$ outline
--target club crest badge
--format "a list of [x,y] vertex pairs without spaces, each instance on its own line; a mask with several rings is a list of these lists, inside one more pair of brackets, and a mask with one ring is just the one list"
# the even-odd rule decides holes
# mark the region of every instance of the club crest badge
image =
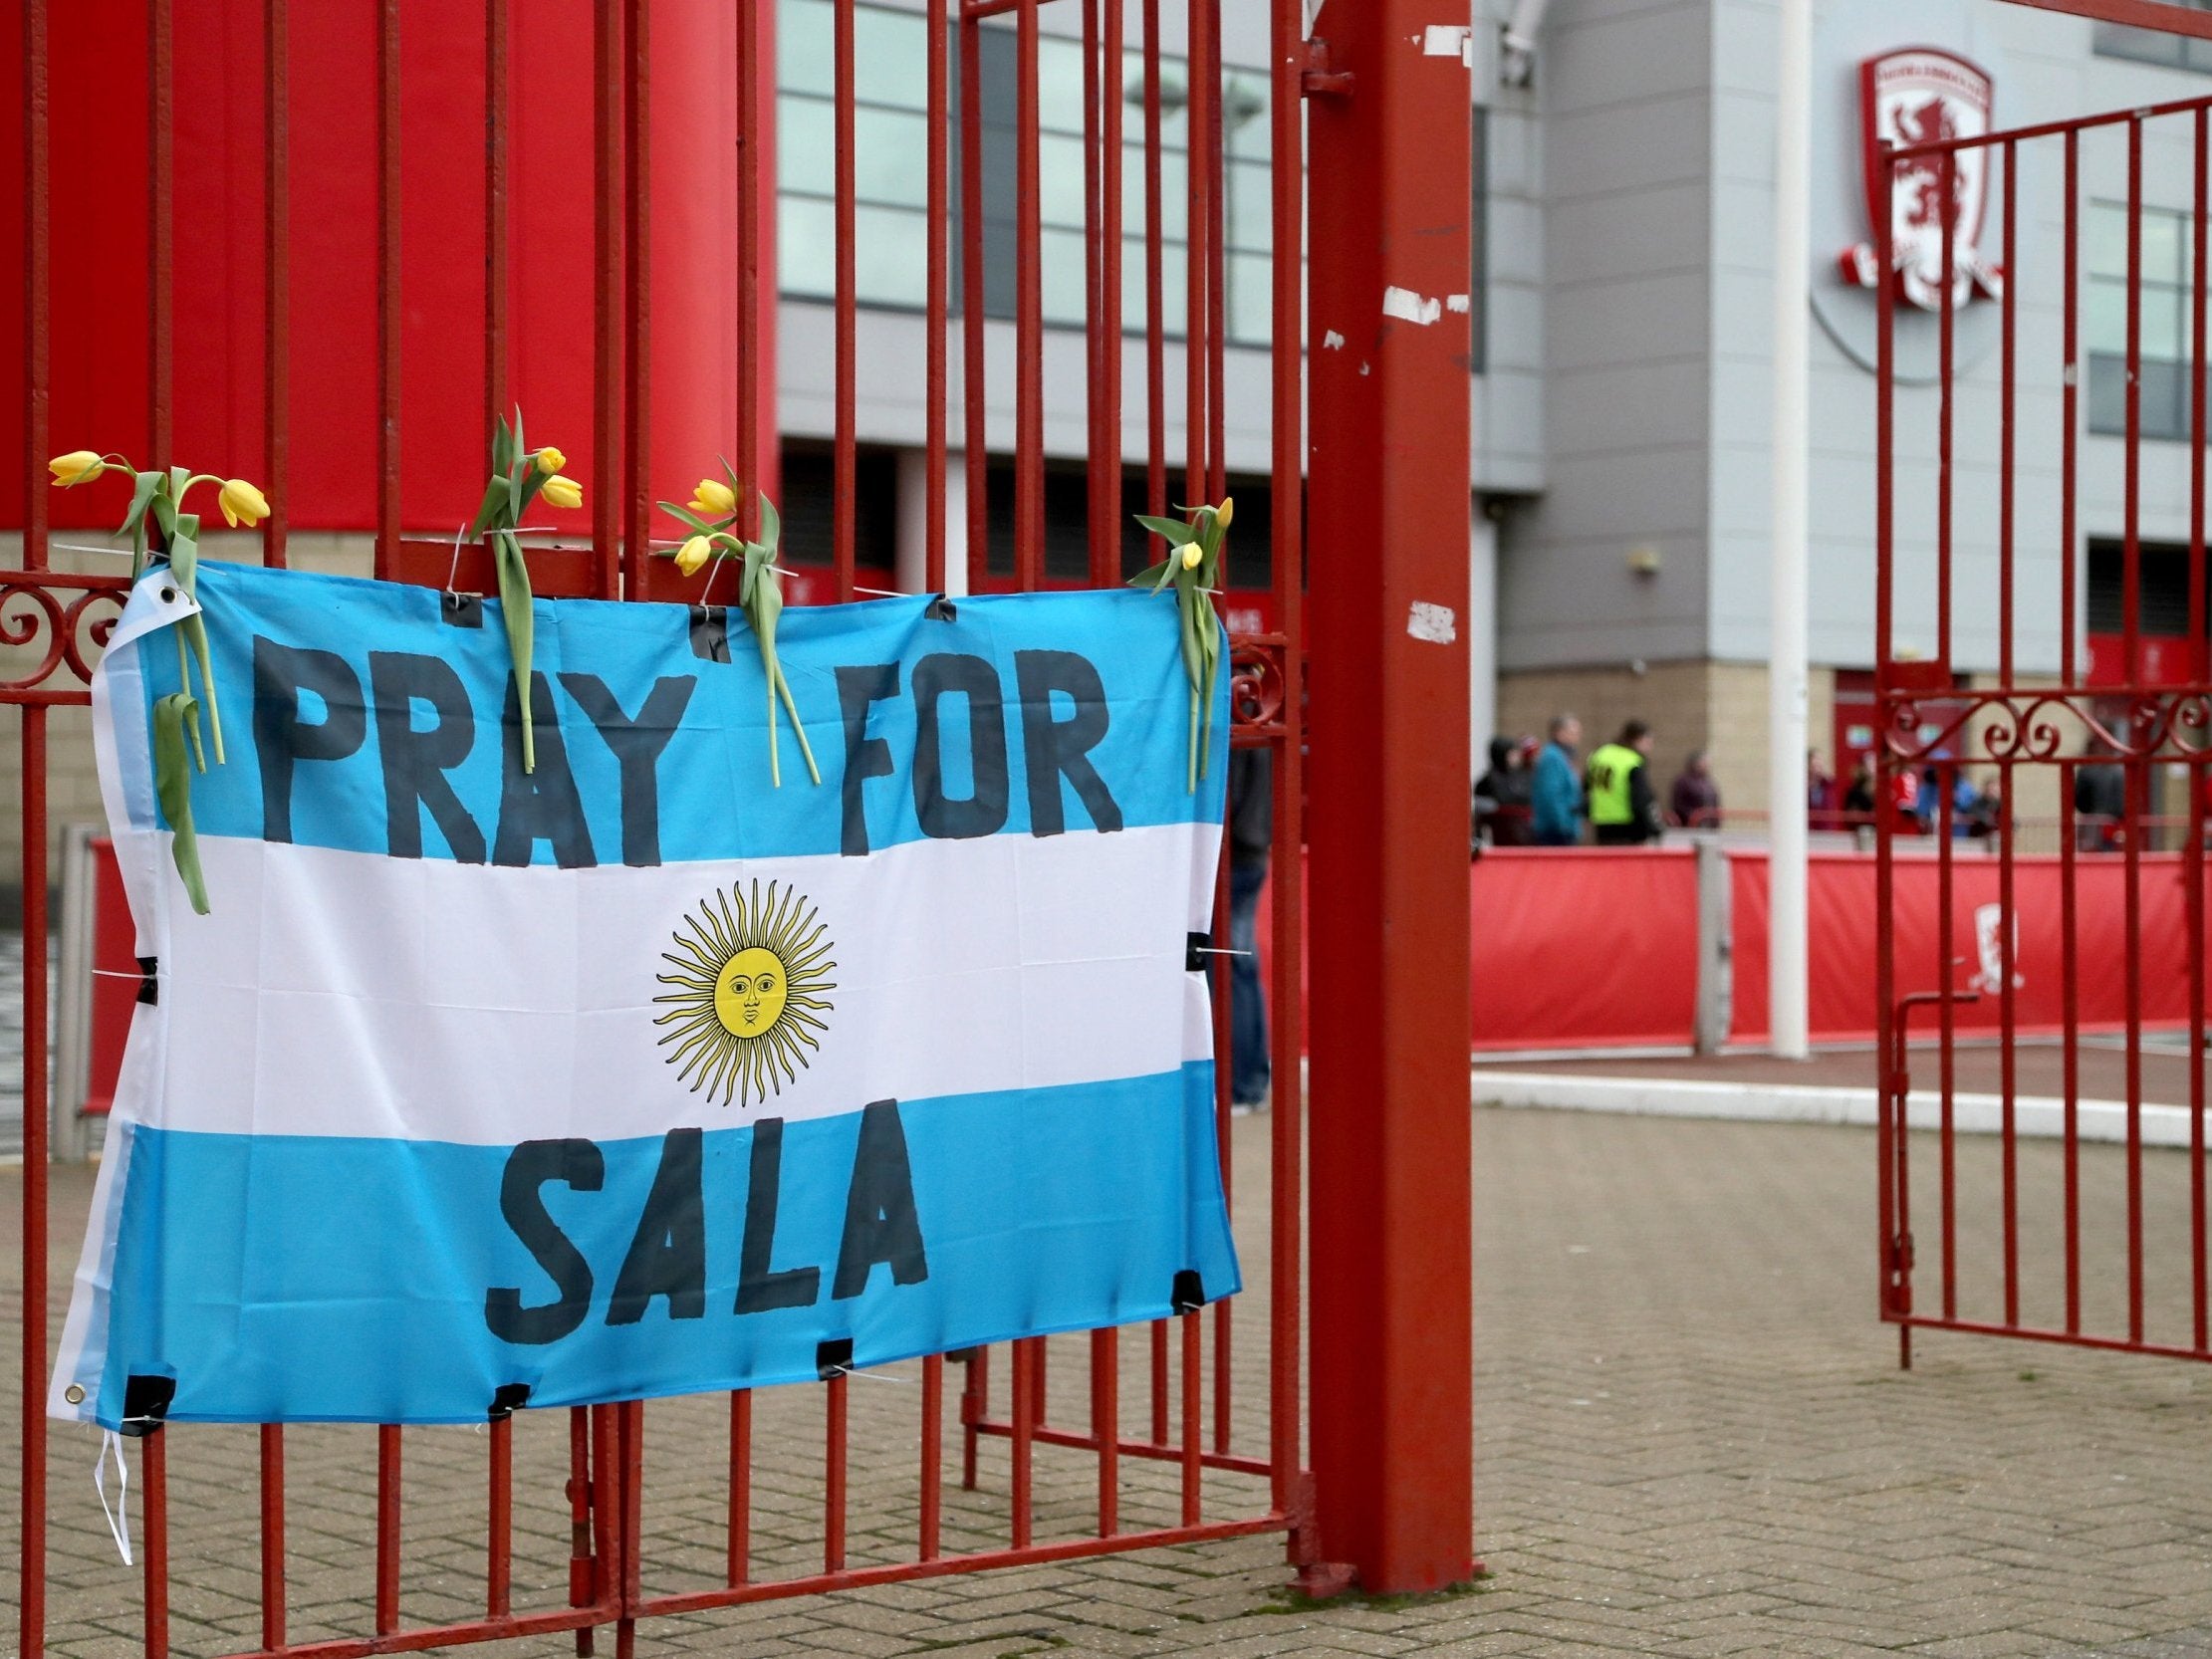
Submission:
[[[1899,299],[1922,310],[1940,310],[1947,286],[1954,309],[1977,297],[1996,298],[2002,293],[2003,271],[1981,253],[1991,167],[1987,146],[1965,146],[1896,163],[1888,201],[1890,252],[1888,273],[1872,240],[1844,250],[1839,260],[1845,281],[1872,290],[1886,279]],[[1982,136],[1991,130],[1993,85],[1989,75],[1971,62],[1938,48],[1914,47],[1867,59],[1860,66],[1861,138],[1869,233],[1877,231],[1882,215],[1882,146],[1903,147]]]

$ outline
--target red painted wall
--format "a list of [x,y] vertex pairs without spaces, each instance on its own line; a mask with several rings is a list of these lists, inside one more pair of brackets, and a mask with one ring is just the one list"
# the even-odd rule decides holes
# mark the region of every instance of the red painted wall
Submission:
[[[376,39],[373,7],[296,8],[291,31],[292,522],[297,529],[365,530],[373,526],[376,428]],[[401,7],[401,518],[408,531],[447,535],[474,510],[489,461],[485,400],[485,31],[481,4],[410,0]],[[52,28],[52,447],[117,449],[150,465],[147,393],[149,258],[147,0],[72,0]],[[174,454],[200,469],[262,479],[264,466],[263,43],[259,0],[174,0]],[[736,398],[742,364],[736,339],[737,156],[733,85],[739,61],[731,7],[654,7],[650,112],[651,490],[679,501],[719,452],[735,456]],[[594,34],[589,0],[533,0],[513,6],[509,138],[511,393],[523,403],[532,441],[560,443],[590,493],[593,478]],[[0,191],[0,304],[22,317],[23,204],[16,189]],[[107,527],[122,516],[118,489],[55,494],[56,524]],[[23,384],[22,331],[0,330],[0,385]],[[21,453],[22,403],[13,390],[0,401],[0,453]],[[0,177],[22,177],[22,123],[0,121]],[[0,524],[22,523],[24,480],[11,469],[0,480]],[[590,504],[578,513],[534,508],[533,521],[587,531]]]

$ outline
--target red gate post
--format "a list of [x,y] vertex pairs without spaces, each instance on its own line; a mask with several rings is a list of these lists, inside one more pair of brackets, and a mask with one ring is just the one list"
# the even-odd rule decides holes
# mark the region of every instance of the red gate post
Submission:
[[1455,26],[1436,26],[1439,8],[1406,0],[1337,0],[1314,25],[1341,80],[1315,81],[1310,105],[1312,257],[1309,338],[1312,956],[1315,989],[1311,1047],[1312,1443],[1319,1549],[1373,1593],[1436,1589],[1472,1574],[1468,855],[1469,667],[1463,627],[1470,545],[1471,92],[1465,6]]

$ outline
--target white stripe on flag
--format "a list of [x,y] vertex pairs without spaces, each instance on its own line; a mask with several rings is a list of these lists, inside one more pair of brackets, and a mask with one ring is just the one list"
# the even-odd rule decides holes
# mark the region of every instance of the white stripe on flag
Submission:
[[[502,1145],[535,1138],[659,1136],[676,1126],[736,1127],[765,1115],[797,1119],[855,1111],[872,1099],[906,1100],[1163,1073],[1212,1053],[1203,987],[1185,968],[1187,933],[1207,928],[1220,828],[1189,824],[1101,832],[911,841],[862,857],[822,856],[578,870],[455,864],[211,836],[199,842],[213,915],[167,905],[158,1017],[169,1033],[164,1066],[122,1110],[151,1126],[214,1132],[343,1135]],[[764,1102],[694,1090],[669,1061],[664,951],[712,894],[796,886],[830,944],[819,1045]]]

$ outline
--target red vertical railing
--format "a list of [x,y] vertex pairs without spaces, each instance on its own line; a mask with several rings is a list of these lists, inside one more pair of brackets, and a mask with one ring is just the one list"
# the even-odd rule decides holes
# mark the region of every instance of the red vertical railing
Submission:
[[[1909,1363],[1911,1330],[1932,1327],[2212,1359],[2212,1220],[2208,1220],[2205,1063],[2207,764],[2212,758],[2212,651],[2207,640],[2207,249],[2212,237],[2212,99],[2200,98],[1877,151],[1876,238],[1876,676],[1884,805],[1875,841],[1881,1092],[1878,1141],[1881,1306]],[[1976,370],[1965,348],[1967,285],[1947,282],[1927,316],[1907,307],[1892,285],[1890,199],[1907,187],[1955,205],[1955,182],[1978,170],[2000,221],[1992,368]],[[1943,794],[1931,809],[1940,896],[1935,935],[1937,993],[1898,999],[1890,900],[1898,830],[1887,784],[1924,766]],[[2039,1190],[2022,1149],[2019,974],[2049,972],[2060,988],[2058,1140],[2052,1190]],[[2084,1050],[2079,942],[2086,870],[2114,875],[2123,942],[2121,1052],[2111,1063]],[[2058,790],[2059,960],[2030,966],[2019,959],[2016,803],[2040,779]],[[1983,922],[1973,955],[1956,932],[1952,787],[1980,759],[1998,774],[1996,929]],[[2044,550],[2052,592],[2037,593],[2025,562],[2035,538],[2022,500],[2041,422],[2021,313],[2058,302],[2056,378],[2044,407],[2056,414],[2056,548]],[[1997,1001],[1997,1145],[1987,1188],[1958,1135],[1955,1002],[1980,996]],[[2087,454],[2119,486],[2108,504],[2118,557],[2099,602],[2117,616],[2119,684],[2095,683],[2079,645],[2090,605],[2084,584],[2083,474]],[[1911,1153],[1923,1134],[1908,1122],[1909,1069],[1930,1063],[1936,1078],[1935,1309],[1916,1307]],[[2155,684],[2147,642],[2157,634],[2145,529],[2186,518],[2186,571],[2172,594],[2189,619],[2180,684]],[[2160,1095],[2145,1061],[2145,1001],[2159,974],[2186,979],[2188,1044],[2177,1082]],[[1995,461],[1994,587],[1975,579],[1953,519],[1968,468]],[[1934,422],[1933,522],[1900,525],[1899,458],[1916,443],[1897,415],[1903,399]],[[1916,661],[1896,633],[1899,577],[1933,580],[1933,661]],[[2106,770],[2119,776],[2123,807],[2116,823],[2077,813],[2076,785]],[[2048,254],[2028,235],[2043,210],[2026,182],[2039,149],[2061,194]],[[2187,278],[2151,266],[2146,215],[2179,219]],[[2099,179],[2116,229],[2085,282],[2083,222]],[[1935,1004],[1932,1058],[1910,1048],[1905,1005]],[[2187,437],[2185,466],[2145,465],[2154,430]],[[2180,1106],[2187,1116],[2162,1142],[2187,1148],[2177,1169],[2152,1137],[2153,1114]],[[2183,826],[2186,839],[2169,859],[2144,860],[2157,826]],[[2106,1113],[2108,1190],[2096,1181],[2090,1111]],[[1932,390],[1905,389],[1904,352],[1933,360]],[[2083,316],[2096,285],[2119,302],[2099,333]],[[1939,243],[1947,270],[1961,246],[1955,206],[1943,210]],[[2170,395],[2173,376],[2186,384],[2187,412],[2146,404],[2146,386]],[[2189,796],[2153,815],[2153,791],[2170,778]],[[2030,644],[2029,614],[2056,617],[2056,629]],[[2148,305],[2172,307],[2153,332]],[[2109,1232],[2089,1219],[2105,1198]],[[1980,661],[1954,657],[1970,636]],[[2101,1231],[2113,1260],[2090,1254]]]
[[[567,1604],[516,1611],[517,1424],[499,1414],[485,1436],[482,1617],[431,1627],[407,1623],[406,1499],[443,1475],[428,1440],[375,1428],[363,1634],[299,1647],[287,1587],[292,1476],[282,1426],[258,1431],[259,1656],[312,1651],[327,1658],[569,1630],[585,1653],[604,1624],[626,1655],[639,1617],[923,1575],[1295,1528],[1303,1509],[1299,1311],[1302,1297],[1299,883],[1272,887],[1275,1109],[1270,1123],[1269,1353],[1256,1381],[1270,1408],[1265,1447],[1238,1446],[1231,1304],[1152,1324],[1143,1429],[1125,1431],[1119,1333],[1089,1332],[1088,1419],[1079,1428],[1054,1417],[1045,1338],[964,1354],[961,1475],[1001,1507],[1002,1542],[949,1552],[944,1514],[945,1355],[922,1358],[914,1461],[885,1467],[857,1438],[848,1377],[823,1381],[821,1570],[764,1579],[756,1559],[754,1396],[728,1396],[723,1567],[715,1584],[646,1594],[645,1406],[631,1401],[570,1412],[566,1488],[571,1569]],[[1163,0],[1142,0],[1137,44],[1118,0],[929,0],[922,78],[927,122],[923,584],[940,591],[958,557],[973,588],[990,586],[989,384],[1011,387],[1013,587],[1040,588],[1047,572],[1047,357],[1068,318],[1047,314],[1041,8],[1078,6],[1083,63],[1086,568],[1099,587],[1122,574],[1124,360],[1142,362],[1144,500],[1164,513],[1178,425],[1184,496],[1216,502],[1229,492],[1226,173],[1218,0],[1186,0],[1185,187],[1179,204],[1164,202]],[[651,589],[652,6],[645,0],[595,0],[591,53],[592,549],[544,553],[542,593],[635,595]],[[1297,868],[1302,798],[1303,21],[1295,0],[1271,0],[1268,81],[1273,109],[1272,582],[1276,632],[1234,642],[1235,741],[1273,749],[1278,868]],[[373,570],[386,579],[452,581],[448,546],[409,540],[402,483],[403,338],[411,328],[401,257],[404,46],[398,0],[373,0],[372,128]],[[62,592],[73,639],[100,626],[91,603],[120,603],[119,579],[56,577],[47,568],[51,0],[26,6],[23,23],[26,522],[20,588]],[[262,472],[273,509],[261,532],[266,563],[286,563],[300,453],[291,416],[293,21],[288,0],[263,0]],[[735,449],[765,488],[773,488],[774,419],[759,372],[775,331],[765,159],[776,112],[758,51],[773,35],[765,0],[738,0],[736,308]],[[861,384],[856,0],[833,0],[836,253],[833,568],[838,595],[854,594]],[[43,1655],[47,1632],[44,1421],[47,1220],[45,1052],[24,1052],[25,1185],[20,1652]],[[481,366],[486,428],[515,401],[512,222],[517,185],[515,0],[485,0],[483,278]],[[173,42],[168,0],[149,0],[147,405],[153,452],[165,457],[175,424]],[[45,1024],[47,706],[85,701],[83,686],[0,686],[23,713],[26,1029]],[[142,1438],[144,1652],[163,1655],[170,1641],[168,1429]],[[911,1555],[854,1566],[849,1545],[887,1485],[919,1498]],[[1124,161],[1131,123],[1143,175],[1141,339],[1124,335]],[[1096,1520],[1070,1536],[1040,1503],[1041,1479],[1069,1452],[1082,1456]],[[1129,1479],[1140,1465],[1172,1468],[1172,1517],[1130,1525]],[[985,213],[983,147],[1005,142],[1014,186],[1008,222]],[[1005,233],[1014,277],[1010,318],[986,317],[984,265]],[[1185,259],[1179,331],[1167,316],[1171,209],[1179,207]],[[965,548],[953,549],[948,470],[957,438],[966,484]],[[1012,43],[1010,87],[985,86],[986,50]],[[1264,1495],[1238,1498],[1213,1475],[1265,1480]],[[1231,1150],[1225,1071],[1217,1115],[1224,1165]],[[988,1465],[978,1445],[1000,1438],[1010,1457]],[[1006,1416],[995,1413],[993,1371],[1003,1374]]]

